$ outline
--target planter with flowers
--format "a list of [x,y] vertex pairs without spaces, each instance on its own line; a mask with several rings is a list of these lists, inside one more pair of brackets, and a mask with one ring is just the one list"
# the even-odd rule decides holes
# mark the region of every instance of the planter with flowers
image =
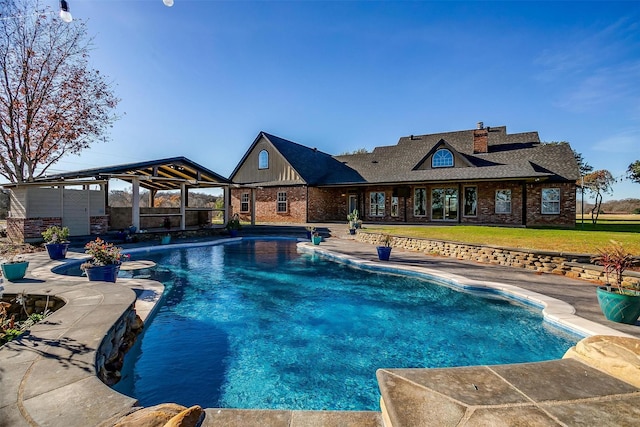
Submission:
[[347,218],[349,226],[349,231],[351,235],[355,235],[356,233],[356,228],[360,228],[359,227],[358,225],[360,221],[358,217],[359,213],[357,209],[354,209],[352,212],[347,215]]
[[225,227],[229,233],[231,238],[232,237],[237,237],[238,233],[238,232],[241,228],[241,224],[240,221],[239,216],[236,212],[232,217],[227,223]]
[[97,281],[116,282],[117,277],[121,264],[128,257],[122,254],[122,248],[114,246],[112,243],[107,243],[99,237],[85,245],[85,253],[91,255],[91,259],[81,265],[81,269],[85,272],[90,281]]
[[320,245],[323,239],[322,240],[322,236],[320,236],[318,232],[313,232],[311,238],[313,245]]
[[69,231],[68,227],[51,226],[41,233],[45,242],[45,246],[49,255],[50,259],[55,260],[65,259],[69,245],[68,236],[69,238]]
[[307,226],[306,229],[306,235],[308,240],[312,240],[311,239],[313,235],[316,231],[316,228],[313,226]]
[[380,241],[381,245],[377,246],[377,251],[379,260],[383,261],[387,261],[389,260],[392,248],[391,247],[392,237],[389,235],[384,235]]
[[25,276],[29,263],[20,256],[13,257],[13,259],[0,263],[0,267],[3,276],[6,280],[11,281],[21,280]]
[[[610,245],[604,248],[598,250],[599,254],[591,259],[594,263],[602,266],[605,274],[606,282],[606,286],[598,287],[596,293],[601,310],[607,319],[615,322],[635,325],[640,315],[640,289],[623,286],[623,272],[628,268],[632,266],[633,260],[633,256],[625,250],[621,244],[612,240]],[[612,281],[615,287],[610,286]],[[613,279],[609,279],[613,273]]]

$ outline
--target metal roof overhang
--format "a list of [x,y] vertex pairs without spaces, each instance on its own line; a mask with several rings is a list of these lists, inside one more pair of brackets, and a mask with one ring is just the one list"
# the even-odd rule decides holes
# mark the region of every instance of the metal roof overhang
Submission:
[[183,184],[190,188],[225,187],[230,186],[230,181],[222,176],[211,171],[184,157],[174,157],[165,159],[143,162],[96,168],[64,173],[46,177],[35,181],[40,183],[84,178],[105,179],[116,178],[131,183],[137,179],[140,186],[149,190],[180,190]]

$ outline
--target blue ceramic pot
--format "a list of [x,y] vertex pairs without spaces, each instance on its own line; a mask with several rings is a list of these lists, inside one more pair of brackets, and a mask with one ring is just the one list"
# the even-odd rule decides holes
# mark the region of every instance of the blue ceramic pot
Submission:
[[49,256],[51,260],[56,260],[65,259],[69,245],[69,243],[49,243],[45,245]]
[[378,246],[377,249],[379,260],[385,261],[389,261],[390,255],[392,249],[391,247],[383,246]]
[[29,264],[28,260],[23,262],[7,263],[1,265],[1,268],[4,278],[9,281],[13,281],[22,279],[25,275]]
[[115,283],[117,278],[120,267],[120,264],[111,264],[103,266],[95,266],[84,269],[89,280],[90,281],[98,281],[113,282]]
[[621,294],[614,291],[607,291],[607,287],[597,287],[597,296],[600,307],[603,313],[607,319],[615,322],[635,325],[640,315],[640,293],[633,295]]

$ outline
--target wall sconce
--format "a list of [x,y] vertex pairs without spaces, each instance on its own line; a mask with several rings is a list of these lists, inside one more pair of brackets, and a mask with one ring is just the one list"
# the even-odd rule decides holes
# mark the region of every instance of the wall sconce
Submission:
[[163,0],[163,4],[168,7],[172,7],[174,4],[174,0]]
[[70,23],[73,19],[71,13],[70,14],[69,9],[68,2],[65,0],[60,0],[60,10],[59,15],[62,21],[66,23]]

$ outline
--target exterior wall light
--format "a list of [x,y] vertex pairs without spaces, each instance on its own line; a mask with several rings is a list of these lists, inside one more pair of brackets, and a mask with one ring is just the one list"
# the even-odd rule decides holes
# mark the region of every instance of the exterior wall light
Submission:
[[70,14],[69,9],[68,2],[65,0],[60,0],[60,10],[59,15],[62,21],[66,23],[70,23],[73,19],[71,13]]
[[174,4],[174,0],[163,0],[164,5],[168,7],[172,7]]

